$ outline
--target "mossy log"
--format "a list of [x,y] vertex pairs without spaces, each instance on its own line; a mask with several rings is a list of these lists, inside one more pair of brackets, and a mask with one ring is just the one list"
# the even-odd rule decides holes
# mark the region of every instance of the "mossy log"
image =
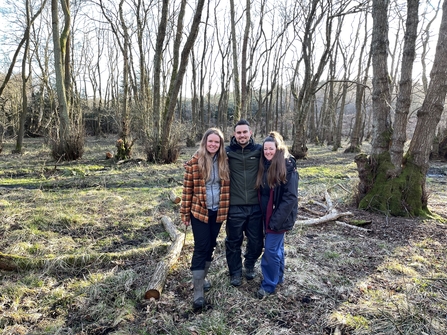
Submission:
[[163,260],[159,262],[150,281],[144,297],[145,299],[149,299],[153,298],[157,300],[160,299],[166,280],[168,274],[171,268],[175,265],[182,250],[185,240],[185,233],[181,233],[175,226],[174,224],[167,216],[162,217],[162,222],[171,239],[173,242],[169,248],[166,256]]

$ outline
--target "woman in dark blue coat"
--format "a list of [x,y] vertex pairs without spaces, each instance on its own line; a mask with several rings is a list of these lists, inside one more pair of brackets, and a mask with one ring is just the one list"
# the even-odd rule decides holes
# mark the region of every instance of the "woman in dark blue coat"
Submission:
[[276,132],[271,132],[263,143],[262,157],[260,163],[257,178],[256,186],[258,190],[259,199],[263,215],[265,231],[265,243],[264,252],[261,261],[261,266],[263,277],[260,288],[257,292],[257,297],[261,299],[275,292],[276,286],[284,281],[284,268],[285,264],[284,255],[284,238],[285,232],[292,229],[296,220],[298,207],[298,182],[299,178],[294,157],[290,155],[281,135]]

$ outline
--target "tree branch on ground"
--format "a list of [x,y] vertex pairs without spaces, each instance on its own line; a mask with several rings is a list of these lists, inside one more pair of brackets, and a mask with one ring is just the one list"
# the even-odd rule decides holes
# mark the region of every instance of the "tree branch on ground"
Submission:
[[[326,205],[322,203],[315,201],[311,203],[316,204],[324,208],[327,213],[321,217],[315,218],[307,218],[295,221],[296,224],[307,225],[315,225],[332,221],[337,221],[341,217],[354,215],[350,212],[346,212],[340,213],[335,209],[330,196],[326,189],[324,197],[326,202]],[[319,214],[311,209],[304,208],[302,209],[313,214]],[[347,224],[346,225],[351,227],[358,228],[358,227]],[[300,216],[301,219],[304,216]]]
[[156,299],[156,300],[160,299],[162,291],[165,285],[166,279],[169,271],[176,263],[181,252],[185,242],[186,232],[182,233],[178,231],[171,219],[166,216],[162,216],[162,222],[172,241],[173,241],[167,253],[165,258],[158,263],[151,280],[148,286],[148,288],[144,296],[144,298],[148,300],[152,298]]

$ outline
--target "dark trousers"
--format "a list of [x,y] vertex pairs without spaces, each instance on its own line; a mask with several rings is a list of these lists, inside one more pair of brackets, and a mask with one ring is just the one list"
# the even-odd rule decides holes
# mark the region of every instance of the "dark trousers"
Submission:
[[208,223],[205,223],[195,218],[192,214],[190,215],[194,241],[194,248],[190,270],[205,270],[205,263],[212,261],[214,250],[217,244],[217,238],[221,228],[222,222],[218,223],[216,221],[217,215],[217,211],[208,210]]
[[246,205],[242,206],[234,205],[230,207],[226,224],[226,237],[225,241],[226,251],[226,258],[230,274],[230,276],[238,275],[242,275],[242,265],[241,248],[245,235],[247,239],[246,251],[244,255],[244,268],[253,268],[255,264],[262,252],[264,235],[263,230],[261,209],[259,205]]

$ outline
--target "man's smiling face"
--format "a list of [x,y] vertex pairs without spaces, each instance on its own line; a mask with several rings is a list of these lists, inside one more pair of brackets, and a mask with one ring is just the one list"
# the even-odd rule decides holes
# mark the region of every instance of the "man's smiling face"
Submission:
[[239,125],[235,127],[234,135],[236,140],[240,146],[245,147],[249,142],[251,135],[252,137],[252,132],[249,127],[248,125]]

